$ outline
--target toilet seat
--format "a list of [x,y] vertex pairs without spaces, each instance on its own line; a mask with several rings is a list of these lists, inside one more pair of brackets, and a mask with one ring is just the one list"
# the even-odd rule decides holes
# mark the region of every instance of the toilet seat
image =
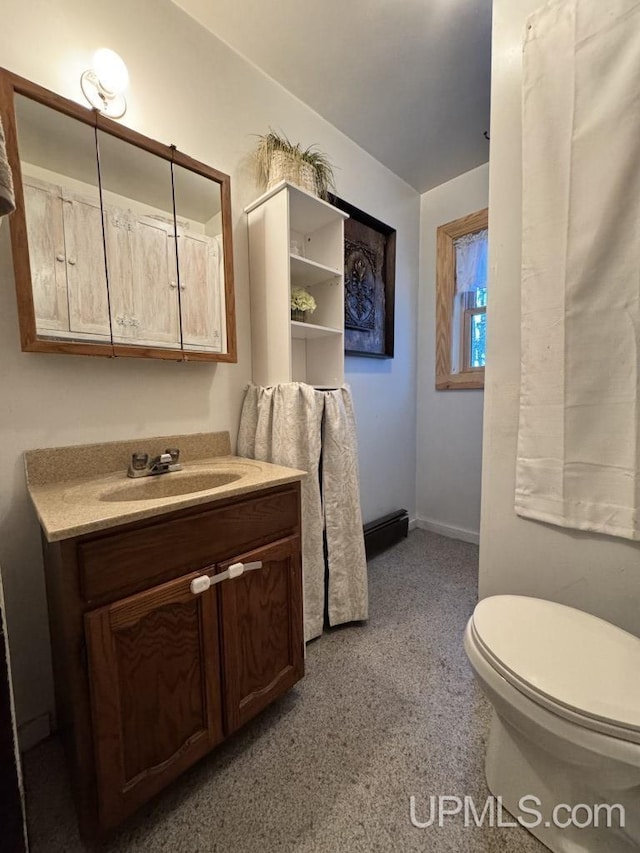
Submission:
[[470,634],[476,648],[485,660],[516,689],[547,710],[576,724],[626,741],[640,743],[640,639],[594,616],[554,602],[520,596],[505,595],[486,598],[478,604],[470,622]]

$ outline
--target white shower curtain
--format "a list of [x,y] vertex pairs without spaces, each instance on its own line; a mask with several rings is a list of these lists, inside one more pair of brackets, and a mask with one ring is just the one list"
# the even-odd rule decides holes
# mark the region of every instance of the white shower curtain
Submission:
[[640,171],[638,153],[640,134],[640,40],[640,3],[636,0],[565,0],[549,3],[529,20],[524,53],[523,138],[522,368],[515,510],[523,516],[560,525],[635,539],[640,539],[640,372]]
[[[330,392],[318,391],[303,383],[287,383],[269,387],[249,386],[243,407],[238,438],[238,455],[305,470],[309,474],[302,482],[302,554],[304,597],[304,629],[306,642],[320,635],[324,625],[325,569],[323,534],[325,516],[328,559],[328,590],[329,620],[331,625],[368,618],[368,605],[366,564],[359,497],[355,419],[349,390],[345,387]],[[321,473],[324,509],[320,492]]]

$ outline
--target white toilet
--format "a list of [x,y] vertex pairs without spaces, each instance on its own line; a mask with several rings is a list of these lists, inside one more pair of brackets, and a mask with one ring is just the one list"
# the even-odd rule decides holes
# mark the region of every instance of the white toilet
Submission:
[[[481,600],[468,623],[464,639],[465,649],[483,690],[494,707],[485,765],[490,793],[501,798],[505,808],[555,853],[637,853],[640,849],[640,639],[592,615],[553,602],[520,596],[504,595]],[[622,809],[612,809],[609,829],[606,810],[597,804],[621,805]],[[575,823],[568,809],[576,805]],[[569,806],[557,809],[554,821],[554,806]],[[624,827],[619,816],[624,809]]]

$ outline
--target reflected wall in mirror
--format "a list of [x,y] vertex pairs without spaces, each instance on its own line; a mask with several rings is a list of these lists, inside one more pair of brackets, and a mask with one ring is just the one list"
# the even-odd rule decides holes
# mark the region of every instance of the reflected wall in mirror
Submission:
[[236,362],[230,195],[230,181],[226,175],[175,150],[147,138],[14,75],[0,69],[0,114],[5,128],[8,154],[16,189],[16,210],[10,220],[22,347],[26,351]]

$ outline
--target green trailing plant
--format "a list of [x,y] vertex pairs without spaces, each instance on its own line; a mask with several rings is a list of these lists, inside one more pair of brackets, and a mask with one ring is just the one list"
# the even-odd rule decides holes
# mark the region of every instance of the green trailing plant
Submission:
[[313,169],[316,191],[319,197],[326,199],[330,190],[335,189],[333,168],[328,156],[318,150],[315,144],[303,150],[300,143],[293,144],[285,135],[276,132],[270,128],[267,134],[258,136],[258,145],[255,153],[258,181],[261,186],[267,186],[269,182],[272,155],[276,152],[281,152],[300,163],[306,163]]

